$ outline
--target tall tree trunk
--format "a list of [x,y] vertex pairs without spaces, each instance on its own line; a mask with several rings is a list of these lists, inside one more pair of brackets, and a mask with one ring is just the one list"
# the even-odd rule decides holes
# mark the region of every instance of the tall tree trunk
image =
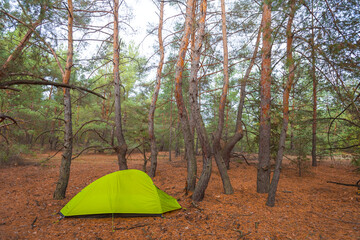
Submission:
[[293,51],[292,46],[293,40],[292,25],[295,13],[295,4],[296,0],[289,0],[290,12],[286,30],[287,42],[287,63],[289,67],[289,75],[288,80],[285,87],[283,95],[283,120],[281,132],[279,142],[279,146],[277,155],[276,160],[274,173],[272,179],[270,186],[268,197],[266,205],[273,207],[275,204],[275,199],[278,183],[279,181],[283,155],[285,148],[285,142],[289,119],[289,98],[292,85],[294,81],[295,73],[295,67],[292,52]]
[[195,139],[195,155],[198,156],[199,154],[199,150],[198,152],[199,148],[199,144],[198,133]]
[[[192,31],[194,44],[192,47],[192,57],[190,78],[189,93],[190,105],[191,109],[191,113],[193,117],[193,123],[195,128],[201,145],[203,158],[203,167],[201,175],[199,180],[196,186],[192,199],[195,201],[201,201],[204,197],[205,191],[208,185],[210,179],[212,167],[212,151],[210,143],[202,117],[200,111],[200,106],[198,100],[198,86],[199,84],[197,76],[199,68],[201,49],[202,44],[205,33],[205,25],[207,6],[207,0],[202,0],[200,7],[201,16],[198,23],[199,29],[197,38],[195,38],[195,29]],[[196,19],[192,20],[196,22]],[[193,19],[195,15],[193,14]]]
[[[65,124],[64,147],[60,168],[60,172],[59,177],[53,197],[55,199],[59,200],[65,198],[66,191],[70,175],[70,170],[72,155],[73,136],[72,131],[72,117],[71,100],[70,89],[66,88],[64,91],[64,118]],[[63,83],[69,84],[71,74],[71,70],[73,63],[73,9],[72,0],[68,0],[68,47],[66,65],[63,77]]]
[[184,101],[182,91],[182,76],[184,68],[185,59],[186,53],[188,47],[191,30],[191,19],[193,4],[193,0],[187,0],[187,3],[184,34],[182,38],[180,43],[180,47],[178,57],[176,64],[175,75],[175,97],[177,105],[179,117],[181,123],[184,140],[185,148],[185,157],[187,160],[187,172],[186,191],[194,191],[196,182],[196,174],[197,170],[196,161],[194,150],[194,139],[191,130],[187,112]]
[[[291,127],[290,132],[290,151],[293,152],[295,148],[294,139],[294,132],[295,126],[294,119],[295,105],[294,101],[295,99],[295,95],[294,90],[292,96],[293,100],[292,109],[291,115],[288,117],[291,117],[290,126]],[[295,89],[295,84],[294,87]]]
[[119,19],[118,15],[119,7],[119,0],[114,0],[114,23],[113,46],[113,54],[114,70],[113,68],[114,81],[115,105],[114,103],[115,113],[115,133],[118,144],[116,148],[116,153],[117,151],[119,169],[121,170],[128,169],[126,158],[127,146],[123,133],[122,125],[121,106],[120,78],[119,71],[120,59],[119,54],[120,50],[119,41]]
[[[54,119],[52,119],[51,123],[49,139],[50,150],[54,150],[56,149],[57,137],[55,135],[55,124],[56,124]],[[57,107],[55,107],[54,110],[54,116],[56,116],[57,112]]]
[[179,157],[180,155],[180,147],[179,138],[180,124],[180,120],[178,119],[176,130],[176,134],[175,149],[175,157]]
[[173,114],[173,106],[172,102],[173,96],[173,83],[171,83],[171,89],[170,106],[170,119],[169,136],[169,160],[171,163],[172,159],[172,138],[173,122],[172,116]]
[[261,91],[260,116],[259,139],[259,152],[258,161],[257,184],[257,193],[266,193],[269,191],[270,175],[270,136],[271,132],[270,117],[271,86],[271,16],[271,0],[263,2],[263,32],[262,37],[263,41],[262,52],[261,77],[260,84]]
[[[190,51],[191,67],[191,72],[193,69],[194,64],[196,61],[195,44],[197,24],[196,17],[196,10],[197,0],[193,1],[192,11],[191,20],[191,31],[190,35],[191,39],[190,43],[191,43]],[[192,112],[191,110],[189,116],[189,121],[192,135],[193,135],[195,142],[195,131],[196,125],[195,127],[196,122],[195,117]],[[189,99],[190,97],[190,89],[189,91]],[[194,148],[195,153],[196,155],[196,152]]]
[[246,85],[256,58],[260,41],[262,25],[262,21],[261,21],[255,45],[255,48],[249,65],[247,69],[244,77],[241,81],[240,98],[238,106],[236,125],[234,135],[229,139],[227,141],[223,149],[222,150],[222,156],[227,167],[228,170],[230,166],[230,156],[231,152],[237,143],[237,142],[241,140],[243,136],[242,117],[246,93]]
[[317,166],[316,155],[317,157],[316,148],[316,141],[317,135],[316,131],[317,127],[317,86],[316,71],[315,73],[316,67],[315,44],[314,25],[314,17],[313,4],[313,0],[312,1],[312,18],[311,22],[312,26],[311,31],[311,56],[312,64],[311,62],[312,67],[311,71],[311,75],[313,86],[313,111],[312,132],[312,166]]
[[[228,133],[229,135],[228,127],[229,117],[230,103],[228,100],[226,103],[226,108],[225,106],[226,110],[225,124],[225,128],[224,130],[225,130],[223,139],[224,145],[228,140]],[[224,161],[225,163],[225,160]]]
[[151,152],[151,164],[149,172],[149,176],[153,178],[155,176],[157,164],[157,157],[158,151],[157,153],[156,140],[154,130],[154,118],[157,100],[161,84],[161,79],[162,71],[164,60],[164,49],[162,37],[163,16],[164,8],[164,1],[160,1],[160,15],[159,20],[158,35],[160,54],[160,59],[157,70],[157,81],[150,108],[148,118],[148,126],[150,142]]
[[224,82],[222,92],[220,99],[219,110],[218,123],[217,128],[213,135],[214,136],[213,141],[213,150],[216,163],[222,179],[224,192],[226,194],[233,194],[233,189],[228,175],[226,166],[221,154],[221,145],[220,143],[222,135],[224,124],[225,107],[226,103],[227,95],[229,84],[229,80],[228,57],[228,51],[227,40],[225,8],[225,0],[221,0],[222,20],[222,26],[223,48],[223,54]]

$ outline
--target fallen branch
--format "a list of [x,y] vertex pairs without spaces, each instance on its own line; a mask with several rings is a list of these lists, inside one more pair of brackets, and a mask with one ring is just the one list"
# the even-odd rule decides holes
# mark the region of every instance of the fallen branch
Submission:
[[359,182],[358,180],[356,184],[355,184],[340,183],[340,182],[327,181],[327,183],[331,183],[339,185],[348,186],[355,186],[360,188],[360,179]]
[[286,190],[281,191],[284,193],[292,193],[292,191]]
[[129,230],[141,227],[143,227],[151,224],[149,223],[145,223],[147,224],[135,224],[134,226],[128,227],[124,227],[114,228],[114,230]]
[[37,215],[31,224],[31,228],[33,229],[36,225],[34,225],[37,220]]

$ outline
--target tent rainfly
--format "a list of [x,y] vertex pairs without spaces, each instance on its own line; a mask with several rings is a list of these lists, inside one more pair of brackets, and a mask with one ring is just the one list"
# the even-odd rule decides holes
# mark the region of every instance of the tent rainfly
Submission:
[[139,170],[132,169],[130,170],[123,170],[111,173],[100,178],[91,183],[70,200],[60,211],[60,215],[67,217],[75,216],[79,217],[115,214],[119,216],[160,216],[164,213],[181,208],[176,199],[170,196],[155,186],[151,178],[145,173]]

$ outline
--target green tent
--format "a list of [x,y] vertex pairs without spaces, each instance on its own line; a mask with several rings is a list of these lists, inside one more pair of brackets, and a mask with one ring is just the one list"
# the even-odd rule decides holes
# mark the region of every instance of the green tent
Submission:
[[153,183],[151,178],[145,173],[139,170],[132,169],[130,170],[123,170],[111,173],[100,178],[90,184],[86,187],[74,197],[60,210],[60,214],[65,217],[91,215],[103,215],[114,214],[122,216],[135,216],[160,215],[166,212],[182,208],[175,199],[156,187]]

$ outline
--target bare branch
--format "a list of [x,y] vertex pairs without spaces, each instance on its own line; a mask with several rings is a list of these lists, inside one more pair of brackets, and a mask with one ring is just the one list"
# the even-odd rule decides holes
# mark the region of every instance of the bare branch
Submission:
[[58,83],[46,80],[11,80],[13,81],[0,82],[0,89],[10,89],[9,86],[16,85],[50,85],[58,87],[62,87],[66,88],[75,89],[80,91],[84,91],[95,95],[103,99],[105,99],[103,96],[97,93],[82,87],[71,85],[70,84]]
[[[0,123],[6,120],[7,119],[11,120],[13,123],[11,124],[10,125],[15,124],[17,124],[17,121],[11,117],[2,113],[0,113]],[[9,125],[10,124],[8,124],[5,126]],[[3,127],[4,127],[4,126],[0,126]]]

